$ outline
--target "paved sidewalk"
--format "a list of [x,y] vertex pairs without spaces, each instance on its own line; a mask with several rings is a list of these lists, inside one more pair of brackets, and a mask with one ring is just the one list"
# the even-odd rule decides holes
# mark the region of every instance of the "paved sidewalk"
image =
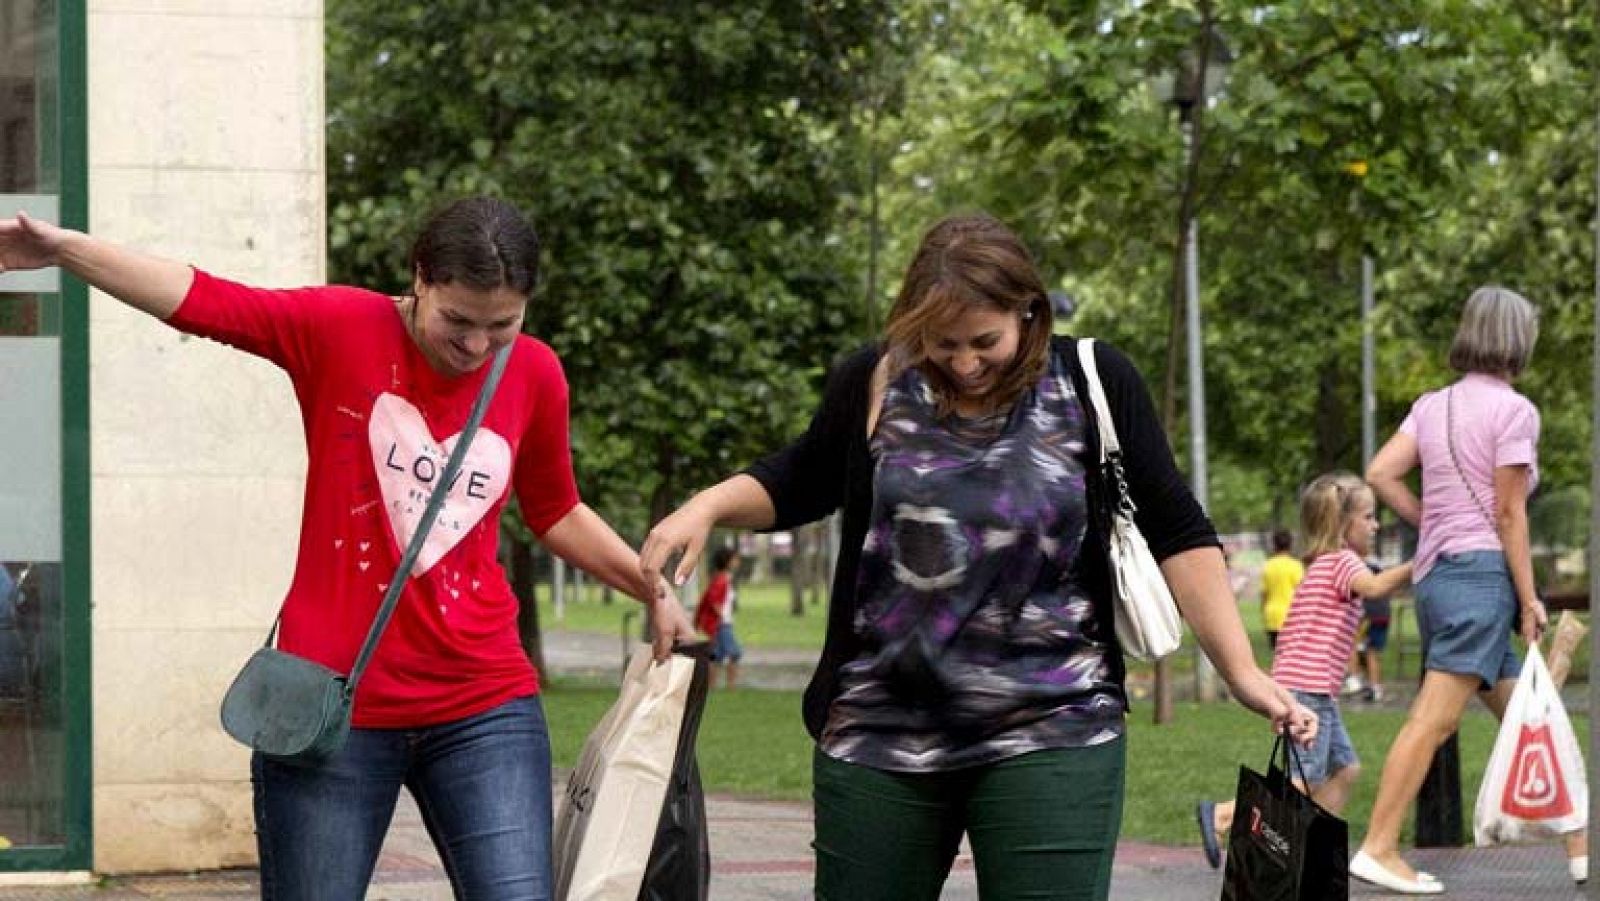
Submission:
[[[808,805],[756,801],[715,794],[707,799],[714,869],[710,896],[714,901],[802,901],[811,897],[811,823]],[[1411,852],[1413,862],[1437,874],[1449,888],[1450,901],[1501,901],[1505,899],[1581,899],[1584,895],[1569,883],[1559,847],[1547,845],[1523,848],[1426,850]],[[1162,901],[1213,901],[1220,896],[1222,875],[1206,866],[1198,849],[1123,842],[1117,853],[1111,898]],[[148,899],[185,899],[189,901],[241,901],[257,897],[256,873],[252,870],[107,879],[100,887],[0,888],[2,901],[144,901]],[[450,901],[449,887],[414,806],[404,799],[380,858],[368,901]],[[977,901],[970,857],[960,856],[942,897],[946,901]],[[1350,894],[1355,898],[1385,897],[1357,883]]]
[[[707,800],[713,873],[710,897],[715,901],[802,901],[812,896],[811,811],[808,804],[760,801],[728,795],[710,795]],[[1407,855],[1414,864],[1435,874],[1446,884],[1450,901],[1500,901],[1504,899],[1579,899],[1584,896],[1568,879],[1559,845],[1549,844],[1522,848],[1416,850]],[[188,901],[239,901],[258,897],[257,875],[252,869],[103,879],[97,887],[0,887],[0,901],[142,901],[146,899],[184,899]],[[1207,867],[1198,848],[1123,842],[1117,852],[1111,898],[1138,901],[1213,901],[1220,896],[1222,874]],[[450,890],[415,806],[404,796],[378,864],[368,901],[450,901]],[[622,666],[621,636],[551,633],[545,649],[547,666],[554,674],[616,675]],[[741,681],[753,687],[795,689],[803,687],[814,659],[813,653],[751,650],[747,653]],[[977,901],[977,892],[970,857],[960,855],[942,896],[945,901]],[[1350,891],[1353,898],[1391,897],[1356,882]]]

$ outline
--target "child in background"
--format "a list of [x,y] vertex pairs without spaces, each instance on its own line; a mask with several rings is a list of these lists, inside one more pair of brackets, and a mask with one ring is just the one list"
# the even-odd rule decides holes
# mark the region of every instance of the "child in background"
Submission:
[[[1386,647],[1392,609],[1390,597],[1366,599],[1363,605],[1363,618],[1358,629],[1355,649],[1341,693],[1346,696],[1359,696],[1362,700],[1375,703],[1383,701],[1384,695],[1381,670],[1381,656]],[[1376,574],[1383,569],[1378,563],[1368,561],[1369,569]]]
[[1371,702],[1381,702],[1384,697],[1381,668],[1381,656],[1386,647],[1392,611],[1390,598],[1365,601],[1364,625],[1357,651],[1366,681],[1365,686],[1361,691],[1361,699]]
[[1291,555],[1292,537],[1287,529],[1277,529],[1272,534],[1273,554],[1263,565],[1261,576],[1261,599],[1263,624],[1270,646],[1275,653],[1280,632],[1287,617],[1294,593],[1305,574],[1305,569],[1301,561]]
[[701,632],[713,638],[711,662],[723,665],[725,685],[728,690],[735,688],[739,661],[742,656],[742,649],[733,631],[733,621],[736,599],[733,576],[740,562],[737,550],[729,545],[715,549],[712,557],[713,575],[701,597],[695,616],[695,626]]
[[[1313,749],[1299,755],[1304,768],[1304,783],[1297,772],[1292,774],[1298,787],[1335,815],[1343,811],[1359,773],[1359,762],[1340,715],[1338,694],[1363,610],[1363,599],[1384,597],[1410,581],[1410,562],[1374,575],[1364,561],[1377,530],[1374,494],[1360,478],[1350,473],[1332,473],[1318,477],[1305,489],[1301,499],[1301,526],[1306,546],[1307,571],[1296,589],[1283,628],[1272,670],[1273,680],[1292,691],[1299,702],[1318,714],[1320,725]],[[1233,821],[1233,802],[1199,802],[1196,813],[1207,861],[1214,869],[1221,863],[1221,843]]]

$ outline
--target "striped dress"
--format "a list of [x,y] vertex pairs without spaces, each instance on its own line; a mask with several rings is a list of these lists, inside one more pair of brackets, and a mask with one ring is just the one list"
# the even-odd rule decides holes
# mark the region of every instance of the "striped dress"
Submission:
[[1286,620],[1280,633],[1272,670],[1272,678],[1285,688],[1313,694],[1336,695],[1350,659],[1363,607],[1361,598],[1353,591],[1353,580],[1369,569],[1354,551],[1343,549],[1319,555],[1310,565],[1295,591]]

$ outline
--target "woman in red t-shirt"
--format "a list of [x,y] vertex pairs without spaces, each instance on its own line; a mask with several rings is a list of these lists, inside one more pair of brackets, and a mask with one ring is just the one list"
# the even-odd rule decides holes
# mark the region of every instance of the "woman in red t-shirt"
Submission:
[[450,448],[461,431],[497,350],[513,345],[505,374],[355,697],[352,735],[325,764],[304,768],[255,755],[251,766],[264,898],[363,897],[402,784],[411,789],[459,897],[502,899],[548,898],[551,891],[551,781],[549,744],[536,673],[519,645],[516,600],[496,559],[500,513],[513,490],[528,525],[550,551],[652,607],[658,658],[694,633],[680,604],[641,577],[637,556],[577,495],[568,445],[568,395],[559,360],[547,345],[522,333],[523,315],[537,279],[539,244],[535,232],[514,207],[497,199],[472,198],[449,205],[427,222],[411,250],[412,293],[400,298],[343,286],[276,290],[252,288],[23,216],[0,220],[0,271],[59,266],[114,297],[187,333],[209,337],[271,361],[287,371],[300,404],[308,454],[307,481],[296,570],[280,616],[279,648],[348,673]]

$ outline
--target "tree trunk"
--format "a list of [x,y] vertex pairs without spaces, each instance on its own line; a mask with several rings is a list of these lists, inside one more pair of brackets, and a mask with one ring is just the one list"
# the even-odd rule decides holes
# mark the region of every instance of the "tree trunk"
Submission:
[[1315,445],[1314,452],[1315,472],[1328,472],[1339,468],[1351,444],[1348,422],[1349,410],[1341,391],[1344,379],[1338,366],[1326,366],[1319,372],[1314,425]]
[[769,582],[772,578],[770,539],[769,534],[759,534],[754,536],[753,544],[754,550],[750,563],[748,580],[753,583]]
[[869,170],[869,243],[864,310],[867,334],[869,338],[877,335],[878,274],[881,245],[881,216],[880,211],[878,127],[879,121],[879,106],[875,101],[871,109],[868,142]]
[[538,673],[542,676],[546,671],[542,650],[542,639],[535,594],[534,549],[531,544],[522,542],[508,533],[504,533],[510,557],[509,572],[512,590],[519,602],[517,621],[519,637],[523,648]]
[[811,547],[811,560],[812,566],[810,588],[811,592],[810,603],[814,605],[820,605],[828,590],[830,537],[828,529],[830,520],[824,519],[811,525],[812,534]]
[[789,576],[790,592],[790,614],[797,617],[804,615],[804,597],[805,569],[804,560],[805,532],[804,528],[797,528],[791,531]]

